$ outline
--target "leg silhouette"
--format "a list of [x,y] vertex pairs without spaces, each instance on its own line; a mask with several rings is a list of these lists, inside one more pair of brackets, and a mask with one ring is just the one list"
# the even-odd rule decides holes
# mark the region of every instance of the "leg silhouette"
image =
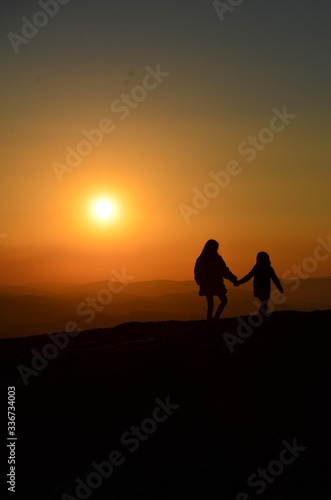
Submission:
[[268,299],[263,299],[263,298],[259,300],[261,300],[261,304],[259,310],[259,314],[263,316],[268,317]]
[[211,322],[212,318],[212,315],[214,307],[214,300],[212,295],[207,295],[206,297],[208,306],[207,313],[207,321],[210,322]]
[[228,301],[228,300],[225,294],[223,295],[218,296],[221,302],[220,303],[217,310],[215,315],[215,319],[219,319],[219,318],[225,307]]

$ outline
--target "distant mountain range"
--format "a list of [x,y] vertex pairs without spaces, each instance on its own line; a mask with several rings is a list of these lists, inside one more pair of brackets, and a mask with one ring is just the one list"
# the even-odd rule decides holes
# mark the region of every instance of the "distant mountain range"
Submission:
[[[35,335],[59,331],[63,331],[67,322],[73,322],[82,330],[109,327],[128,321],[196,320],[204,319],[206,312],[205,298],[198,296],[198,287],[194,281],[155,280],[151,281],[131,282],[125,286],[118,282],[109,284],[109,280],[84,284],[60,284],[56,283],[34,284],[22,286],[0,286],[1,315],[0,316],[1,338]],[[283,281],[284,289],[283,303],[275,305],[276,310],[296,310],[307,311],[331,309],[331,278],[319,278],[297,281]],[[256,310],[251,282],[235,289],[231,283],[226,281],[229,302],[224,312],[223,317],[232,317],[248,314]]]

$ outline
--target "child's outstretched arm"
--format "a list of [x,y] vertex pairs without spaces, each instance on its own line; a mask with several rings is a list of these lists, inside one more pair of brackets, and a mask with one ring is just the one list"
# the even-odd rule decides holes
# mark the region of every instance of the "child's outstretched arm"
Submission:
[[237,286],[238,286],[247,282],[252,278],[254,277],[255,269],[254,267],[249,273],[239,280],[237,282]]
[[278,290],[282,293],[283,293],[283,288],[280,281],[275,272],[273,268],[271,270],[271,278]]

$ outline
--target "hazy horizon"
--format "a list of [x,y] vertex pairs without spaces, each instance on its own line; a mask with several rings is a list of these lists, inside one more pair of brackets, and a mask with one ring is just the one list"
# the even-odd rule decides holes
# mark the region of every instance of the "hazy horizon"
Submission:
[[[70,321],[82,330],[111,327],[123,323],[135,321],[162,321],[177,320],[186,321],[205,320],[206,310],[205,298],[198,296],[199,288],[194,280],[179,281],[167,280],[141,281],[123,281],[124,282],[106,280],[81,284],[77,283],[33,285],[12,287],[0,286],[0,295],[2,307],[0,322],[1,338],[6,338],[45,334],[64,330]],[[281,281],[285,292],[281,297],[273,296],[276,303],[270,302],[269,310],[284,311],[289,310],[300,311],[331,310],[331,277]],[[243,316],[253,313],[257,310],[257,301],[253,294],[253,283],[249,282],[237,288],[226,281],[229,301],[222,317],[227,318]]]
[[[92,281],[74,281],[70,282],[54,281],[44,281],[26,282],[13,284],[0,282],[0,288],[10,287],[14,288],[40,286],[53,286],[51,285],[59,286],[86,285],[106,282],[110,280],[106,277],[103,279]],[[149,283],[166,282],[183,283],[188,282],[195,283],[194,278],[193,277],[185,279],[181,279],[157,278],[148,280],[146,279],[134,279],[133,282],[136,283]],[[303,278],[299,281],[311,280],[326,279],[331,279],[331,275],[324,276],[318,276]],[[281,279],[286,282],[291,282],[296,281],[294,277],[291,279]],[[224,281],[228,286],[232,286],[230,282]],[[253,284],[251,283],[245,286],[250,286]]]

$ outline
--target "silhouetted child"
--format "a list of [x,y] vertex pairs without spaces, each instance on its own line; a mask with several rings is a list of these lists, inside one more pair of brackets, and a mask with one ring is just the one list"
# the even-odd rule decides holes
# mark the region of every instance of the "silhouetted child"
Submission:
[[207,311],[207,321],[211,323],[214,306],[214,296],[217,296],[220,300],[220,304],[216,312],[214,319],[218,319],[227,303],[227,299],[226,295],[227,291],[223,281],[223,278],[227,279],[233,283],[237,283],[237,277],[229,270],[221,256],[218,253],[218,249],[219,245],[217,241],[213,240],[208,240],[196,262],[194,270],[194,274],[195,280],[200,287],[199,294],[201,296],[206,296],[208,308]]
[[269,255],[265,252],[258,252],[256,260],[256,264],[248,274],[241,279],[237,281],[236,286],[238,286],[248,281],[252,278],[254,278],[253,282],[254,296],[258,298],[261,302],[259,313],[262,314],[264,307],[266,314],[268,309],[268,302],[270,298],[271,284],[271,279],[280,292],[283,293],[283,289],[280,281],[271,265]]

